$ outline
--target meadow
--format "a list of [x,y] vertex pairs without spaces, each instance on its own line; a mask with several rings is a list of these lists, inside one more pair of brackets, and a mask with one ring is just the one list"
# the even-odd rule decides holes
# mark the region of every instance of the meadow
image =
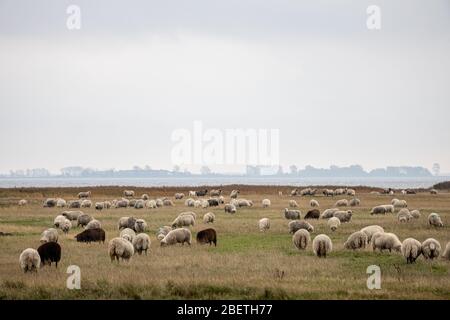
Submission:
[[[362,206],[352,208],[354,214],[351,222],[343,224],[334,232],[329,231],[325,219],[310,220],[316,230],[311,237],[321,233],[329,235],[333,242],[333,252],[326,258],[318,258],[313,254],[310,243],[305,251],[299,251],[292,243],[292,235],[288,233],[288,222],[281,211],[288,206],[290,187],[260,186],[222,186],[227,200],[232,188],[241,189],[240,197],[253,200],[254,206],[250,208],[240,208],[235,215],[225,214],[222,206],[213,208],[186,208],[183,200],[174,200],[176,206],[153,209],[113,209],[97,211],[93,208],[80,209],[99,220],[106,232],[106,243],[76,243],[74,236],[83,229],[73,227],[67,236],[60,232],[59,242],[62,248],[62,258],[58,268],[45,266],[37,274],[23,273],[18,262],[20,253],[27,247],[38,248],[41,232],[52,226],[54,217],[66,209],[42,207],[42,201],[48,197],[61,197],[66,200],[75,199],[79,191],[92,190],[92,202],[121,198],[123,189],[133,189],[138,197],[145,192],[152,198],[166,196],[172,199],[175,192],[188,193],[189,188],[141,188],[125,187],[0,189],[0,232],[12,233],[8,236],[0,236],[0,299],[450,299],[450,262],[442,259],[427,261],[421,256],[415,264],[408,264],[399,253],[373,252],[371,247],[357,251],[344,250],[343,243],[350,234],[368,225],[377,224],[398,235],[401,241],[411,236],[421,242],[430,237],[437,239],[443,247],[450,241],[450,193],[445,190],[434,196],[424,190],[414,195],[402,195],[397,192],[394,196],[370,194],[371,188],[355,188]],[[148,255],[134,256],[129,263],[111,263],[108,253],[108,240],[119,235],[116,222],[122,215],[146,219],[152,243]],[[157,228],[169,224],[182,211],[193,211],[197,213],[196,225],[191,229],[194,240],[191,246],[160,247],[155,235]],[[408,201],[408,209],[420,209],[421,218],[408,223],[399,223],[395,215],[377,216],[368,214],[374,205],[389,204],[393,197]],[[310,198],[319,200],[321,211],[332,207],[335,201],[349,196],[324,197],[320,194],[314,197],[294,197],[299,204],[303,216],[309,209]],[[218,236],[217,247],[197,244],[194,239],[197,232],[208,227],[216,229]],[[67,268],[72,264],[81,268],[81,290],[66,289]],[[368,276],[366,270],[371,264],[381,267],[381,289],[369,290],[366,284]],[[443,229],[428,226],[427,217],[430,212],[439,212],[444,224]],[[264,217],[271,219],[271,229],[263,233],[258,230],[258,220]],[[216,214],[216,221],[211,225],[205,225],[201,218],[206,211]],[[262,208],[260,201],[268,197],[273,204],[268,208]],[[20,199],[28,199],[29,205],[22,207],[16,205]],[[283,196],[278,196],[278,191],[283,191]]]

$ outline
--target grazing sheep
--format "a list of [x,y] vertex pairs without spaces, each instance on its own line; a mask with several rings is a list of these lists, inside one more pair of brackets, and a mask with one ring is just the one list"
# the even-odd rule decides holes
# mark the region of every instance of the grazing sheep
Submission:
[[345,190],[342,188],[337,188],[339,189],[335,189],[333,193],[335,194],[333,195],[341,195],[345,194]]
[[313,207],[319,207],[319,202],[316,200],[312,199],[311,201],[310,199],[310,206]]
[[182,227],[187,226],[194,226],[195,224],[195,220],[193,216],[189,215],[181,215],[183,216],[178,216],[172,223],[172,228]]
[[327,255],[328,254],[332,252],[332,242],[330,238],[326,235],[325,234],[321,234],[314,237],[312,245],[314,254],[320,258],[321,257],[326,257]]
[[145,206],[145,200],[141,199],[140,199],[136,201],[134,205],[134,208],[137,209],[143,209]]
[[49,228],[42,233],[40,240],[41,243],[54,242],[58,242],[58,232],[57,230],[53,228]]
[[397,217],[398,221],[402,223],[408,222],[413,218],[408,209],[407,208],[403,208],[398,212]]
[[147,200],[145,204],[146,208],[148,208],[152,209],[157,208],[156,201],[154,200]]
[[287,219],[293,220],[300,219],[301,217],[301,211],[297,210],[290,210],[287,208],[285,208],[284,211],[284,217]]
[[201,197],[205,196],[208,192],[208,190],[206,189],[204,190],[196,191],[195,194],[197,197]]
[[212,189],[210,192],[210,196],[213,197],[217,197],[221,195],[222,191],[221,189],[215,190],[217,189]]
[[265,232],[265,231],[269,230],[270,226],[270,220],[267,218],[261,218],[258,223],[259,229],[261,232]]
[[365,227],[360,230],[366,234],[368,239],[368,243],[370,243],[372,241],[372,237],[375,233],[379,232],[380,233],[384,233],[384,229],[380,226],[376,225],[372,225]]
[[382,252],[384,250],[389,250],[390,253],[393,250],[400,252],[401,250],[402,244],[396,235],[392,233],[384,233],[378,232],[374,234],[373,233],[372,240],[373,250],[374,252],[377,248],[378,249]]
[[183,194],[185,193],[175,193],[174,198],[177,200],[183,199],[185,195]]
[[223,197],[222,195],[218,197],[219,204],[224,204],[225,200],[224,195]]
[[193,211],[189,211],[187,212],[183,212],[178,215],[178,217],[188,215],[193,217],[195,221],[197,218],[197,217],[196,213],[192,212]]
[[330,189],[324,189],[322,193],[323,193],[323,195],[327,196],[325,197],[332,196],[333,198],[334,194],[334,191]]
[[382,205],[380,206],[384,208],[386,213],[394,213],[395,211],[395,209],[393,205]]
[[148,235],[144,233],[140,233],[134,238],[132,243],[135,250],[140,256],[144,251],[147,256],[147,250],[149,249],[151,242],[151,241]]
[[224,207],[224,211],[227,213],[235,214],[237,210],[235,205],[233,204],[226,204]]
[[232,190],[232,192],[230,194],[230,198],[232,199],[236,199],[238,196],[240,192],[239,190]]
[[298,189],[294,189],[290,192],[290,196],[297,196],[299,193]]
[[356,231],[349,236],[347,240],[344,244],[344,248],[353,250],[360,249],[364,249],[366,246],[368,242],[368,238],[366,233],[362,231]]
[[310,232],[309,234],[308,230],[302,229],[298,229],[294,234],[292,238],[292,241],[295,247],[300,250],[305,250],[310,241]]
[[81,208],[91,208],[92,206],[92,201],[90,200],[82,200],[81,203]]
[[136,234],[134,230],[130,228],[124,228],[120,233],[120,237],[132,243],[133,241],[136,236]]
[[178,243],[181,243],[183,246],[185,242],[191,245],[191,241],[192,235],[190,230],[185,228],[180,228],[172,230],[161,240],[160,244],[161,246],[174,245]]
[[86,225],[85,229],[98,229],[102,227],[100,222],[98,220],[94,219],[93,219]]
[[118,222],[118,229],[120,230],[126,228],[134,229],[136,221],[137,220],[133,217],[121,217]]
[[415,219],[419,219],[421,216],[420,211],[418,210],[412,210],[410,213],[413,218]]
[[401,250],[402,254],[406,259],[408,264],[409,263],[414,263],[416,260],[421,254],[422,249],[421,248],[421,243],[417,240],[413,238],[408,238],[403,241],[403,242],[401,246]]
[[441,246],[440,244],[436,239],[432,238],[428,238],[421,244],[422,248],[422,255],[426,258],[424,259],[428,259],[432,260],[439,257],[441,250]]
[[262,202],[262,206],[263,208],[267,208],[270,207],[271,203],[272,202],[268,199],[263,199]]
[[41,260],[42,266],[46,265],[48,263],[50,267],[53,261],[54,262],[56,263],[56,269],[59,261],[60,261],[61,257],[61,248],[59,244],[55,242],[47,242],[39,246],[37,250],[39,254]]
[[96,202],[94,206],[95,210],[99,210],[99,211],[104,209],[105,207],[105,203],[103,202]]
[[49,198],[45,200],[43,204],[43,207],[55,207],[57,202],[58,201],[54,198]]
[[315,209],[308,211],[304,218],[305,219],[319,219],[320,215],[320,211],[318,209]]
[[402,195],[406,195],[407,193],[407,191],[405,190],[403,190],[401,191]]
[[291,221],[288,223],[289,233],[291,233],[292,234],[301,229],[304,229],[310,232],[314,232],[314,228],[311,224],[306,221],[302,220],[293,220],[295,221]]
[[24,199],[21,199],[18,203],[19,206],[23,206],[27,205],[28,201]]
[[128,202],[128,206],[130,207],[134,207],[136,203],[138,200],[139,199],[130,199]]
[[195,200],[194,203],[194,207],[196,208],[200,208],[202,205],[202,201],[198,200]]
[[430,226],[441,227],[443,227],[443,223],[440,217],[437,213],[430,213],[430,215],[428,217],[428,221]]
[[301,189],[300,194],[301,196],[305,196],[307,195],[314,196],[317,191],[317,189],[306,188],[302,190]]
[[208,206],[219,206],[220,200],[215,198],[212,198],[207,200]]
[[185,206],[192,207],[194,207],[195,201],[194,199],[189,198],[185,200]]
[[78,195],[77,195],[79,199],[84,198],[90,198],[91,196],[91,191],[86,191],[88,192],[79,192]]
[[342,223],[350,222],[352,217],[352,211],[350,210],[346,210],[348,211],[338,211],[333,214],[333,216],[338,218],[341,222]]
[[147,224],[145,220],[143,219],[137,219],[134,226],[134,231],[135,229],[136,233],[144,233],[147,228]]
[[211,212],[206,213],[203,217],[203,221],[205,224],[209,223],[213,223],[215,220],[215,215]]
[[209,206],[209,202],[206,200],[203,199],[199,202],[201,203],[201,207],[204,209],[208,208]]
[[159,228],[156,234],[158,240],[161,240],[173,229],[169,226],[164,226]]
[[438,191],[435,189],[431,189],[430,192],[430,194],[434,194],[434,195],[438,194]]
[[252,201],[245,199],[238,199],[238,207],[249,207],[253,206],[253,205]]
[[193,190],[189,191],[189,196],[191,197],[195,197],[196,195],[196,191],[191,191]]
[[390,203],[395,207],[393,208],[407,208],[407,202],[405,200],[401,200],[395,199]]
[[296,201],[294,200],[289,200],[289,206],[290,208],[294,208],[298,207],[298,205]]
[[56,203],[56,207],[57,207],[61,208],[66,206],[67,204],[65,200],[61,198],[58,198]]
[[196,238],[197,243],[202,244],[209,244],[211,245],[213,242],[216,247],[217,245],[217,234],[215,230],[211,228],[210,228],[198,232]]
[[163,202],[163,206],[174,206],[174,204],[172,200],[168,199],[164,199]]
[[37,250],[36,250],[32,248],[26,248],[20,255],[19,260],[19,264],[24,273],[29,272],[37,272],[40,266],[41,262],[40,256]]
[[236,199],[231,199],[230,202],[230,204],[232,204],[236,206],[237,207],[238,207],[239,201]]
[[105,231],[102,229],[87,229],[80,233],[75,236],[76,241],[79,242],[84,242],[88,243],[93,242],[103,242],[104,244],[105,238]]
[[68,204],[68,208],[81,208],[81,205],[82,201],[78,200],[71,200],[73,201],[69,201]]
[[123,192],[123,196],[126,197],[130,198],[133,197],[134,197],[135,193],[133,190],[124,190]]
[[66,220],[66,217],[62,215],[58,215],[54,220],[54,226],[58,228],[59,228],[62,223]]
[[63,231],[66,235],[72,227],[72,224],[70,220],[66,219],[60,224],[59,228]]
[[450,260],[450,243],[449,241],[446,245],[446,246],[442,255],[443,259]]
[[356,191],[353,189],[347,189],[347,195],[355,197],[354,196],[356,195]]
[[386,212],[386,207],[382,205],[381,206],[377,206],[372,208],[370,212],[371,215],[378,214],[386,214],[387,210]]
[[125,199],[121,198],[123,199],[119,200],[116,202],[114,207],[117,208],[126,208],[130,205],[130,201],[127,199]]
[[129,261],[130,259],[134,254],[134,248],[132,244],[128,241],[120,237],[117,237],[110,240],[108,246],[108,250],[111,261],[113,263],[115,259],[119,264],[119,262],[120,257],[121,258],[123,262],[124,260]]
[[348,206],[348,200],[346,199],[342,199],[337,201],[336,202],[334,205],[334,207],[344,207]]
[[328,219],[327,224],[328,226],[333,232],[337,230],[337,229],[340,225],[341,224],[340,220],[336,217],[332,217]]
[[354,198],[349,201],[349,205],[353,207],[355,206],[359,206],[360,204],[360,200],[358,198]]
[[79,215],[77,219],[77,227],[80,226],[84,227],[93,219],[90,215],[83,213]]
[[328,219],[332,217],[333,217],[334,213],[338,211],[340,211],[340,209],[336,208],[332,208],[324,210],[322,214],[321,213],[321,218],[324,219]]

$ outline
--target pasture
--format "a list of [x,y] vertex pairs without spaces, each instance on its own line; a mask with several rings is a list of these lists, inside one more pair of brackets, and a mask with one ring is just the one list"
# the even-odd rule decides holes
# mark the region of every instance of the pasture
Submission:
[[[388,232],[396,233],[401,241],[411,236],[421,242],[432,236],[441,243],[442,250],[450,239],[450,193],[442,190],[437,196],[424,191],[414,195],[401,195],[398,191],[394,196],[369,194],[370,188],[355,188],[362,205],[350,208],[354,213],[350,223],[343,223],[334,233],[329,230],[326,219],[309,220],[315,229],[310,238],[322,233],[329,235],[333,243],[333,252],[326,258],[318,258],[313,254],[310,243],[305,251],[300,251],[294,247],[283,212],[291,198],[298,202],[303,217],[310,208],[309,201],[314,197],[320,204],[320,211],[333,207],[335,200],[352,197],[348,196],[326,197],[322,195],[298,197],[289,197],[290,187],[239,186],[241,193],[239,197],[252,200],[254,204],[252,208],[238,208],[236,215],[225,214],[223,206],[208,208],[187,208],[184,203],[190,188],[147,188],[117,187],[33,189],[0,189],[0,231],[13,234],[0,237],[0,299],[450,299],[450,262],[442,259],[427,261],[421,256],[415,264],[407,264],[401,253],[373,252],[370,245],[365,250],[351,251],[343,249],[344,242],[351,233],[369,225],[378,224]],[[83,229],[73,227],[67,236],[60,231],[58,243],[62,246],[62,258],[58,268],[45,266],[37,274],[23,273],[18,262],[20,254],[25,248],[38,248],[41,232],[53,226],[53,219],[64,210],[81,210],[99,220],[106,233],[106,243],[77,243],[73,237]],[[123,189],[134,189],[137,197],[146,192],[151,199],[166,196],[174,201],[175,206],[152,209],[121,208],[97,211],[93,208],[74,209],[60,208],[43,208],[42,203],[46,197],[60,197],[66,200],[75,199],[79,191],[92,190],[92,202],[121,198]],[[151,244],[148,255],[134,256],[130,262],[111,263],[108,253],[108,241],[119,234],[117,222],[123,215],[147,220]],[[158,227],[170,224],[177,215],[184,211],[193,211],[197,213],[196,225],[191,229],[193,236],[193,245],[161,247],[155,235]],[[399,223],[395,214],[369,215],[372,206],[390,203],[392,198],[405,199],[410,210],[419,209],[422,217],[407,223]],[[197,244],[194,239],[197,232],[210,226],[218,232],[218,247]],[[81,290],[66,289],[67,268],[72,264],[81,268]],[[369,290],[366,285],[368,275],[366,270],[371,264],[381,267],[381,289]],[[439,212],[444,224],[442,228],[429,227],[427,217],[430,212]],[[271,226],[267,232],[259,232],[258,220],[264,217],[270,218]],[[207,212],[213,212],[217,218],[213,224],[203,224],[202,217]],[[183,192],[186,196],[183,200],[173,200],[174,192]],[[272,200],[270,208],[262,208],[261,201],[265,198]],[[222,187],[227,203],[232,187]],[[23,207],[16,205],[20,199],[27,199],[29,203]],[[283,196],[277,194],[281,189]]]

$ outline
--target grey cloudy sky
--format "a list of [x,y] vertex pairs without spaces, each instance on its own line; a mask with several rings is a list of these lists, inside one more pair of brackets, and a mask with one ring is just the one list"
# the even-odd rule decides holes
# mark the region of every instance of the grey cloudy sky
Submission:
[[[280,160],[283,165],[296,164],[301,167],[309,164],[317,166],[360,164],[368,169],[390,165],[420,165],[430,168],[434,162],[440,162],[443,171],[450,172],[450,4],[449,0],[331,1],[257,0],[64,1],[0,0],[0,172],[35,167],[45,167],[55,171],[63,166],[76,165],[98,168],[124,168],[148,164],[155,168],[171,168],[171,133],[178,128],[191,129],[195,120],[201,120],[205,128],[280,128]],[[373,3],[381,8],[381,31],[368,30],[366,8]],[[68,30],[66,9],[71,3],[81,7],[81,30]]]

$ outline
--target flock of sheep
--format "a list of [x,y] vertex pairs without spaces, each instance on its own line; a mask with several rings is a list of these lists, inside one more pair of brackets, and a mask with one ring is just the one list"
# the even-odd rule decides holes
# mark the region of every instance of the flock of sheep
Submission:
[[[67,234],[72,227],[81,227],[85,229],[74,237],[79,242],[104,242],[106,238],[101,222],[81,211],[68,210],[63,212],[55,218],[53,227],[44,231],[40,239],[41,244],[37,250],[30,248],[24,250],[19,257],[20,266],[24,272],[37,271],[40,266],[59,262],[61,258],[61,248],[58,242],[58,229]],[[345,188],[339,188],[335,190],[326,189],[322,192],[324,196],[352,196],[352,200],[342,199],[337,200],[333,207],[320,212],[320,202],[312,198],[309,203],[311,209],[303,216],[295,199],[290,199],[282,213],[288,221],[288,229],[292,236],[292,244],[300,250],[305,250],[311,242],[311,234],[315,228],[309,221],[316,219],[327,219],[327,225],[332,233],[343,223],[351,223],[353,212],[346,207],[357,207],[362,203],[356,196],[356,190]],[[407,263],[413,263],[421,254],[426,259],[434,259],[442,255],[445,260],[450,260],[450,241],[442,252],[441,244],[436,239],[430,238],[421,243],[413,238],[407,238],[402,243],[394,233],[387,232],[379,225],[370,225],[352,233],[344,243],[344,248],[351,250],[363,249],[371,244],[373,249],[401,252]],[[146,232],[148,227],[145,219],[138,219],[131,217],[121,217],[118,222],[119,235],[108,242],[108,251],[111,261],[128,260],[135,254],[147,253],[151,243],[150,237]],[[131,190],[124,190],[122,199],[92,203],[90,191],[78,193],[78,200],[66,201],[60,198],[49,198],[44,201],[43,207],[79,208],[93,207],[97,210],[132,207],[136,209],[151,209],[167,206],[173,206],[174,202],[168,198],[150,199],[149,195],[143,194],[139,199],[135,199],[135,192]],[[239,190],[233,190],[227,202],[221,190],[210,190],[208,199],[203,198],[208,194],[208,190],[189,191],[189,197],[184,203],[186,207],[201,208],[216,207],[222,205],[225,213],[236,214],[241,207],[253,207],[253,201],[239,198]],[[156,237],[162,246],[174,245],[179,243],[191,245],[192,234],[188,228],[196,224],[197,215],[190,210],[179,214],[170,225],[162,226],[157,230]],[[421,217],[419,210],[409,210],[406,200],[392,199],[391,203],[376,206],[370,211],[371,215],[384,214],[397,212],[397,218],[400,223],[405,223]],[[318,234],[312,241],[312,252],[319,257],[326,257],[333,249],[333,242],[327,234]],[[196,239],[198,243],[217,245],[217,233],[213,228],[198,231]],[[302,190],[295,189],[291,191],[290,196],[315,196],[317,189],[306,188]],[[443,227],[443,223],[438,213],[431,213],[428,217],[429,225],[436,228]],[[269,231],[271,223],[269,218],[261,218],[257,224],[261,232]],[[216,220],[215,213],[209,212],[202,217],[203,224],[213,224]],[[271,206],[271,199],[263,199],[260,206],[264,209]],[[174,197],[177,201],[185,198],[184,193],[176,193]],[[387,189],[383,193],[394,195],[393,189]],[[19,200],[19,206],[27,205],[27,200]],[[414,192],[403,190],[401,194],[409,194]],[[431,191],[432,195],[437,193],[436,189]],[[283,195],[280,190],[279,196]]]

